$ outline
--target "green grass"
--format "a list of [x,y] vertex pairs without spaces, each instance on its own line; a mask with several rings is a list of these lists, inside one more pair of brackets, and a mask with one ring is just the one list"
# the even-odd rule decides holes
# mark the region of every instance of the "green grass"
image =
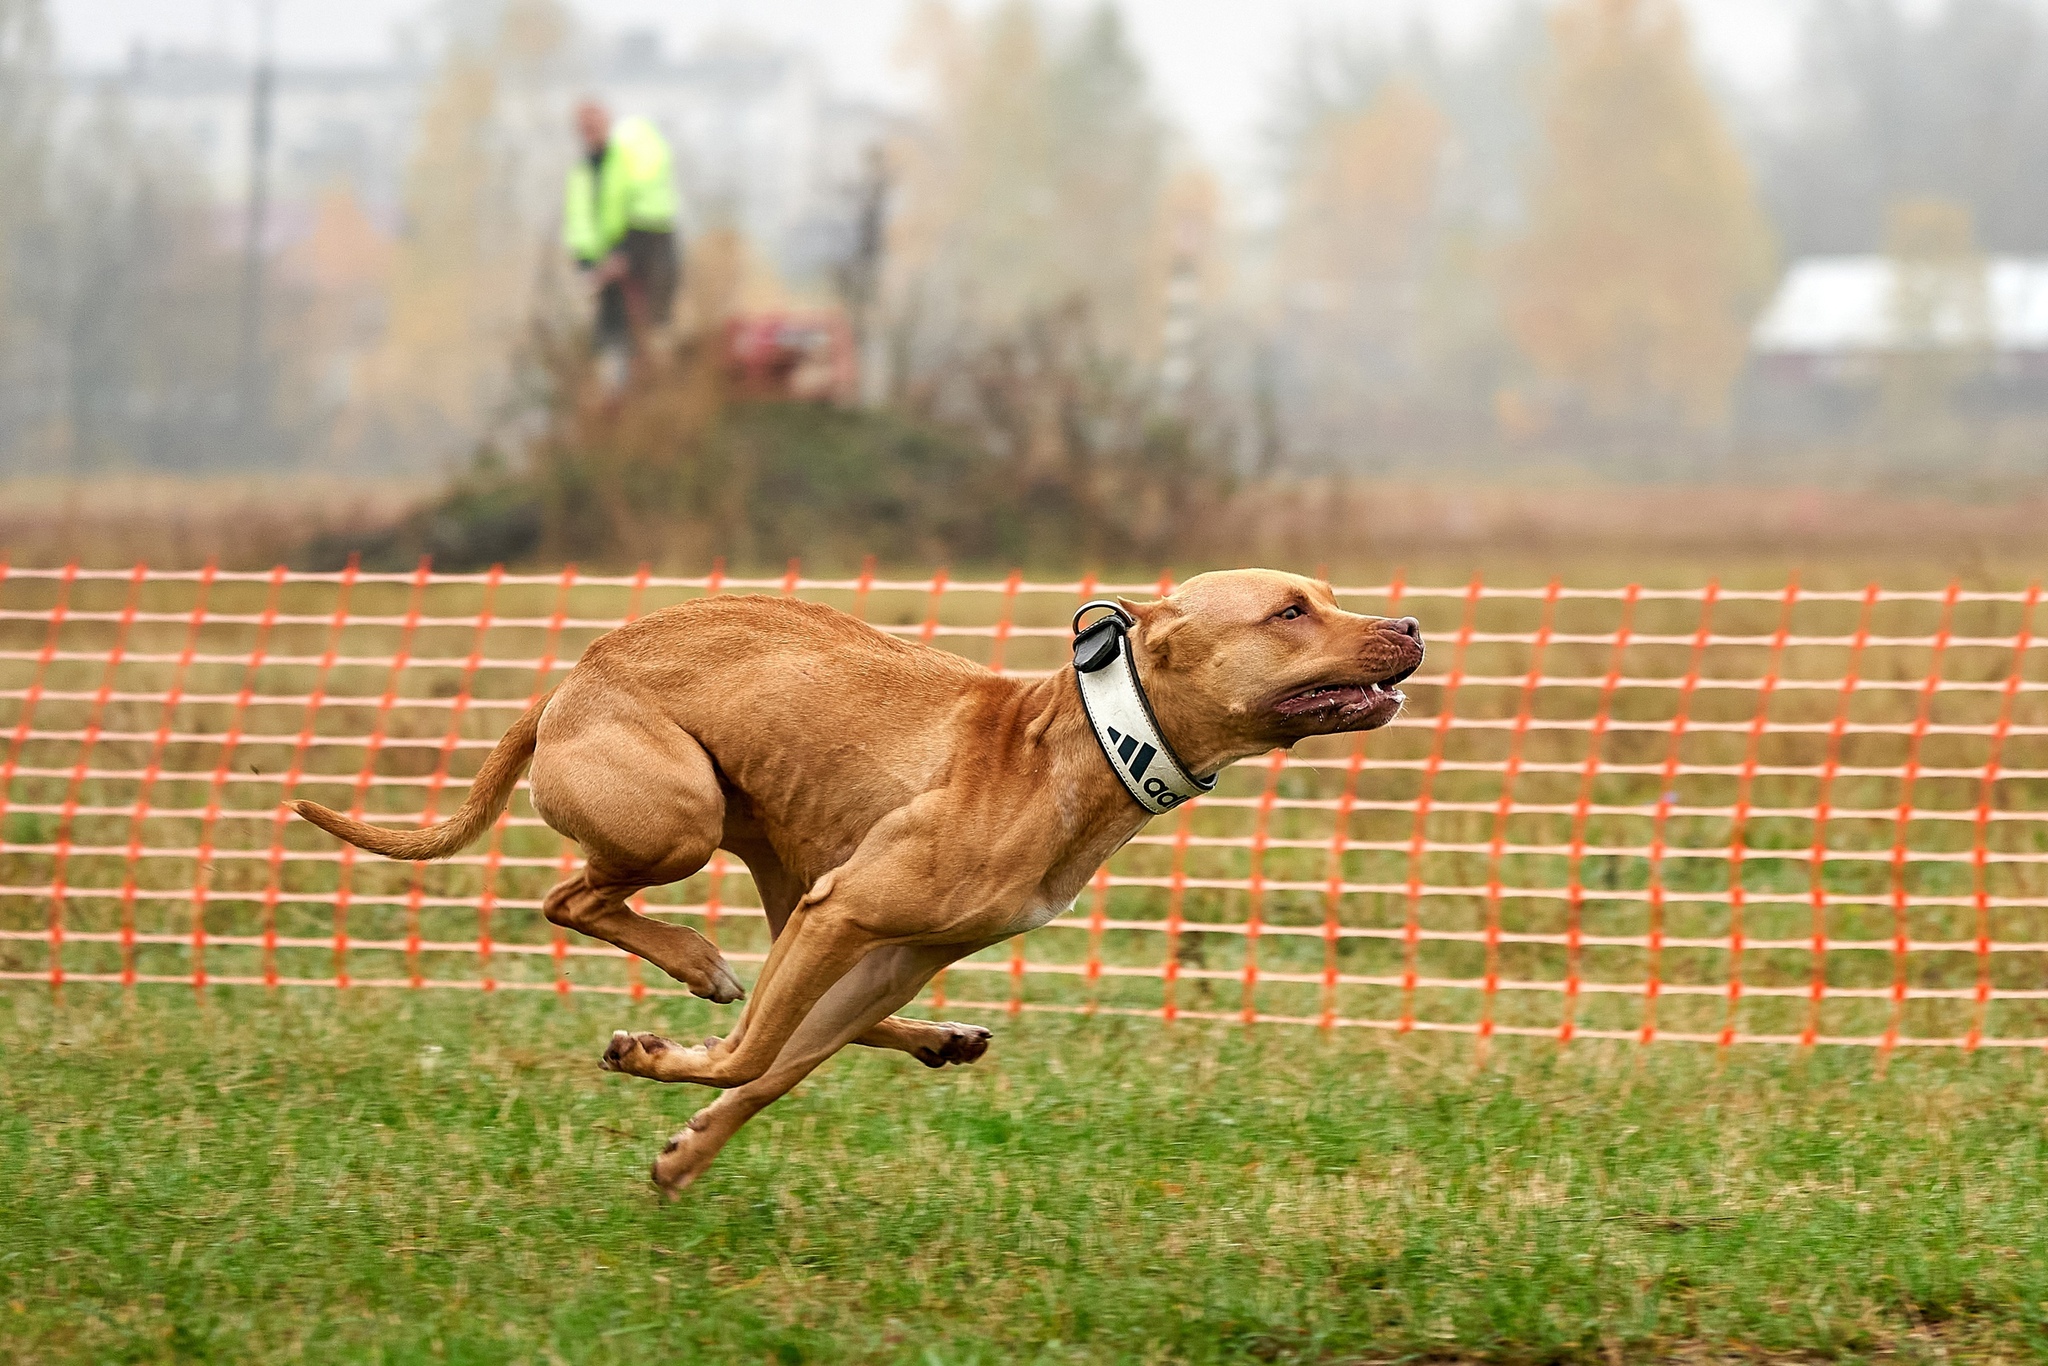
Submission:
[[979,1066],[932,1075],[906,1058],[852,1050],[748,1128],[679,1206],[658,1205],[643,1180],[653,1150],[708,1093],[601,1074],[593,1064],[609,1028],[628,1021],[690,1034],[712,1018],[703,1005],[445,994],[142,992],[72,987],[60,1003],[32,988],[0,996],[0,1355],[17,1362],[138,1360],[769,1361],[1377,1361],[1417,1355],[1514,1361],[1717,1360],[1786,1353],[1850,1360],[2034,1360],[2048,1348],[2048,1069],[2034,1056],[1899,1056],[1882,1077],[1870,1053],[1506,1047],[1481,1069],[1463,1043],[1083,1020],[1000,1020],[996,1048]]

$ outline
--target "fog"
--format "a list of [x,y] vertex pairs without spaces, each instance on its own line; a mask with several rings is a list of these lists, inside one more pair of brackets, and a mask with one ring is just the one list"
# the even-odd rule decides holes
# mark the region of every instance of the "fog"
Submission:
[[[2001,489],[2048,473],[2048,11],[2034,0],[1443,0],[1427,3],[943,0],[779,4],[455,0],[316,5],[298,0],[0,0],[0,153],[15,193],[0,212],[0,474],[101,478],[124,472],[255,472],[401,481],[423,493],[475,469],[585,477],[579,356],[588,355],[591,291],[559,246],[563,178],[580,157],[567,115],[589,93],[650,122],[673,150],[685,284],[668,360],[754,377],[711,402],[674,375],[637,385],[630,402],[680,403],[712,434],[730,401],[817,404],[865,424],[848,449],[936,432],[991,499],[1056,487],[1099,538],[1127,534],[1111,503],[1160,508],[1203,488],[1327,478],[1593,481]],[[786,334],[814,349],[761,368],[717,339]],[[668,453],[646,477],[665,488],[716,486],[698,454]]]
[[[1499,19],[1505,0],[1127,0],[1120,7],[1167,111],[1208,156],[1248,186],[1255,180],[1272,93],[1301,34],[1335,28],[1397,36],[1424,21],[1450,44],[1469,45]],[[588,0],[572,8],[595,31],[657,28],[672,50],[690,50],[721,30],[741,29],[815,52],[836,85],[850,92],[899,103],[915,100],[915,83],[899,61],[902,34],[913,0],[784,0],[768,5],[722,0]],[[64,60],[85,68],[124,63],[136,44],[251,52],[260,0],[57,0],[53,13]],[[1798,8],[1781,0],[1687,0],[1703,55],[1715,78],[1759,101],[1781,100],[1797,54]],[[416,0],[364,0],[346,5],[277,0],[276,48],[285,60],[310,63],[372,61],[424,40],[432,9]]]

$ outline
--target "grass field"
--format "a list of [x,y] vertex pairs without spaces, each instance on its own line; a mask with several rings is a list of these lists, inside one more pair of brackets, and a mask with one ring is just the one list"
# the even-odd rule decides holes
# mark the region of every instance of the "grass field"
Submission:
[[1498,1047],[1483,1069],[1463,1042],[1094,1020],[997,1019],[997,1045],[981,1065],[932,1075],[906,1058],[851,1050],[747,1129],[679,1206],[659,1206],[643,1181],[651,1152],[706,1095],[600,1073],[593,1064],[609,1028],[626,1022],[690,1035],[714,1018],[709,1006],[498,995],[145,991],[75,988],[0,994],[0,1356],[14,1362],[145,1360],[764,1361],[1683,1361],[1770,1359],[2032,1361],[2048,1353],[2048,1070],[2036,1056],[1898,1056],[1882,1077],[1870,1052]]

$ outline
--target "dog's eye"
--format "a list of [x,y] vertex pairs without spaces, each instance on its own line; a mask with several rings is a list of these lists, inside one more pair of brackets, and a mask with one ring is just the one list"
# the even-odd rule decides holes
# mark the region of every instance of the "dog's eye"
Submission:
[[1275,620],[1289,621],[1300,618],[1306,614],[1298,605],[1290,605],[1276,615]]

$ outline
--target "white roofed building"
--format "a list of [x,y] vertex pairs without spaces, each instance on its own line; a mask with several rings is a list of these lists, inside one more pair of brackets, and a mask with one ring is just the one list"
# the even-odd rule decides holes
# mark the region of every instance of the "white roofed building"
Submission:
[[2048,257],[1982,257],[1959,266],[1920,267],[1878,255],[1807,258],[1794,264],[1754,331],[1754,350],[1759,357],[1849,358],[1928,349],[1961,348],[2048,355]]
[[1887,378],[1904,363],[1950,361],[1952,402],[1976,415],[2048,409],[2048,257],[1983,255],[1933,261],[1870,254],[1806,258],[1793,263],[1752,332],[1752,370],[1744,409],[1751,421],[1779,431],[1838,427],[1871,408]]

